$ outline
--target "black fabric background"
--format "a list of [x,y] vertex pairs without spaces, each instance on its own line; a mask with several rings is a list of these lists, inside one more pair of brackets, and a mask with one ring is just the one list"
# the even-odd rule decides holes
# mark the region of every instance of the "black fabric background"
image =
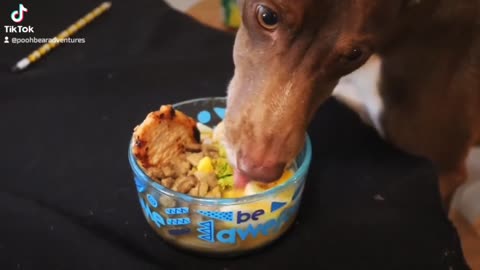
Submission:
[[[2,150],[0,158],[0,269],[245,269],[421,269],[466,269],[457,234],[443,212],[437,190],[435,173],[428,162],[404,154],[385,143],[352,112],[332,99],[322,107],[309,130],[314,146],[314,156],[298,220],[289,233],[273,246],[248,256],[230,260],[211,259],[186,254],[171,248],[152,233],[141,212],[127,159],[128,140],[133,128],[149,112],[164,104],[202,96],[223,95],[233,70],[231,55],[233,40],[231,35],[204,28],[185,16],[177,13],[158,0],[117,1],[110,12],[76,35],[87,39],[85,44],[62,46],[22,74],[9,73],[10,66],[38,45],[0,44],[0,115]],[[75,1],[22,1],[29,9],[23,24],[35,26],[35,35],[16,34],[9,37],[51,37],[100,2],[91,0]],[[0,24],[12,25],[9,13],[18,6],[18,1],[2,0],[0,11]],[[374,200],[378,193],[386,200]]]

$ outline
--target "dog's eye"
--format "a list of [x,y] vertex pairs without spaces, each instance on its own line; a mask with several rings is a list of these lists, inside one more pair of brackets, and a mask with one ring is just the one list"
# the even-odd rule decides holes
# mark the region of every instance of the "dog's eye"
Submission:
[[353,49],[343,56],[344,60],[348,61],[349,62],[354,62],[358,60],[363,57],[363,52],[362,50],[358,48],[355,48]]
[[257,8],[257,19],[260,25],[264,28],[268,30],[272,30],[276,28],[278,24],[278,14],[266,6],[260,5]]

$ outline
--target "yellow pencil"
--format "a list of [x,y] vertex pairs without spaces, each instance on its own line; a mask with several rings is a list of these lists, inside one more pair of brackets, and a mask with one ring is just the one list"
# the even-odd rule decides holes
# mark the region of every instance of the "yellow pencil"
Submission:
[[84,27],[96,18],[111,8],[111,2],[104,2],[90,12],[53,38],[43,45],[18,62],[16,64],[12,69],[12,71],[19,71],[23,70],[31,64],[39,60],[43,56],[55,48],[60,44],[62,44],[64,40],[68,38]]

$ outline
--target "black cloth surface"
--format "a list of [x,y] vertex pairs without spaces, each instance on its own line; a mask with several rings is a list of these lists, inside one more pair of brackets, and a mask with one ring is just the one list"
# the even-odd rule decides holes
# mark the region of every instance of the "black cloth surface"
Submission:
[[[223,96],[233,70],[231,55],[233,40],[232,35],[208,29],[167,7],[161,0],[140,0],[136,1],[114,1],[112,10],[75,36],[87,38],[85,44],[65,44],[21,74],[12,74],[8,68],[39,44],[0,44],[0,115],[2,147],[0,189],[0,269],[242,269],[452,269],[469,269],[465,264],[456,231],[443,212],[438,192],[435,172],[428,161],[406,155],[385,143],[352,112],[332,98],[320,109],[309,130],[313,143],[313,159],[298,219],[292,229],[276,244],[250,255],[230,260],[222,260],[190,255],[171,248],[153,233],[142,215],[127,158],[127,148],[133,127],[144,119],[147,113],[164,104],[205,96]],[[98,4],[98,1],[49,1],[22,1],[29,10],[22,24],[35,26],[35,34],[13,34],[9,37],[49,37]],[[0,23],[4,25],[15,25],[9,20],[11,11],[18,7],[18,1],[3,0]]]

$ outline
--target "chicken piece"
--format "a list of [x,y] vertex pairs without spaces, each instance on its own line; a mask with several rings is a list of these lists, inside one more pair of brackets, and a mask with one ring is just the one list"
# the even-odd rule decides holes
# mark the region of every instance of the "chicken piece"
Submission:
[[203,144],[202,147],[202,152],[205,156],[209,156],[211,158],[215,159],[219,157],[218,149],[215,145]]
[[191,168],[191,164],[185,159],[177,159],[171,163],[175,164],[174,165],[175,171],[177,176],[186,176],[190,170]]
[[210,190],[214,188],[218,185],[218,181],[216,177],[215,173],[210,173],[198,172],[198,171],[194,173],[194,174],[199,181],[203,181],[207,183],[209,187]]
[[202,145],[200,144],[189,144],[184,146],[187,151],[196,153],[197,152],[201,152],[202,150]]
[[167,188],[171,188],[174,185],[175,181],[173,178],[165,178],[161,180],[161,184]]
[[159,169],[162,171],[164,177],[170,177],[174,178],[177,177],[176,171],[175,170],[173,166],[170,162],[163,164],[160,168],[153,167],[149,167],[148,169],[148,173],[150,174],[153,172],[158,170]]
[[172,198],[167,196],[160,196],[160,200],[159,198],[160,203],[163,207],[170,208],[172,208],[176,206],[176,202],[175,199]]
[[202,197],[206,196],[207,192],[208,194],[209,187],[206,181],[201,181],[200,179],[199,184],[199,196]]
[[[161,168],[185,152],[185,145],[192,145],[200,143],[200,134],[194,119],[175,109],[170,105],[164,105],[157,111],[149,113],[145,120],[134,129],[132,151],[139,163],[148,172],[151,167]],[[166,177],[172,176],[164,171]]]
[[209,192],[207,193],[205,197],[208,198],[221,198],[221,194],[220,187],[218,186],[216,187]]
[[208,152],[208,156],[213,159],[218,159],[220,157],[218,153],[219,152],[215,152],[211,151],[213,152]]
[[199,188],[200,184],[197,184],[197,186],[193,187],[188,194],[188,195],[196,197],[200,196],[199,195]]
[[165,175],[162,169],[161,168],[157,168],[151,167],[149,171],[147,172],[148,176],[154,179],[159,180],[165,177]]
[[185,176],[187,177],[182,177],[176,180],[172,188],[170,188],[174,191],[186,194],[188,194],[191,190],[193,188],[197,185],[198,181],[197,180],[194,176]]
[[198,166],[198,165],[200,161],[204,156],[204,154],[200,152],[201,153],[187,153],[186,159],[194,166]]

